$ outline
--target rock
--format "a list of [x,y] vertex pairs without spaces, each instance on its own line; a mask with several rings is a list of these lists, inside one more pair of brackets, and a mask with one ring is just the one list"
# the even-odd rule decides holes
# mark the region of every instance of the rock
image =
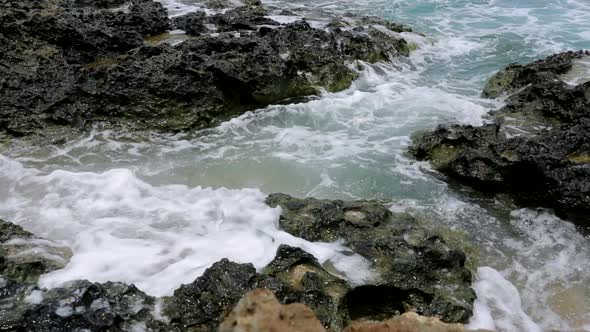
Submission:
[[16,238],[20,238],[25,239],[31,238],[35,235],[25,230],[20,226],[14,224],[0,219],[0,243],[4,243],[12,239]]
[[281,305],[272,292],[262,289],[257,289],[248,293],[241,299],[228,317],[223,322],[219,328],[218,332],[245,332],[268,331],[276,331],[293,332],[302,331],[317,332],[326,331],[311,309],[304,305],[297,303],[285,305]]
[[[177,18],[170,24],[166,11],[160,3],[149,0],[133,0],[123,3],[119,0],[105,0],[94,3],[86,0],[53,0],[16,2],[0,0],[0,131],[13,136],[41,136],[40,142],[60,141],[97,124],[114,129],[175,132],[209,127],[243,112],[273,104],[287,102],[320,93],[323,89],[333,92],[347,88],[358,75],[349,65],[358,60],[370,62],[387,61],[392,57],[408,55],[411,48],[398,31],[408,31],[403,26],[381,20],[358,17],[335,17],[345,29],[330,27],[319,29],[311,27],[305,18],[289,24],[280,24],[269,17],[270,11],[256,1],[209,16],[202,12],[196,12]],[[144,39],[159,36],[173,26],[190,33],[180,45],[147,45]]]
[[396,318],[389,320],[380,322],[368,321],[362,321],[354,322],[342,331],[345,332],[464,332],[468,330],[462,324],[450,324],[442,322],[437,318],[431,317],[424,317],[412,312],[407,312]]
[[272,194],[267,199],[267,205],[281,207],[283,212],[278,223],[282,229],[294,235],[310,241],[325,241],[330,242],[341,240],[344,245],[373,263],[373,268],[381,275],[381,282],[357,287],[348,292],[342,300],[346,320],[368,319],[381,320],[393,317],[411,309],[421,314],[429,316],[440,316],[444,322],[466,322],[472,314],[472,307],[475,295],[471,288],[472,274],[465,266],[466,258],[464,252],[442,236],[429,230],[408,214],[394,214],[377,201],[363,201],[347,202],[336,200],[298,199],[282,194]]
[[[376,262],[375,266],[384,277],[382,282],[353,287],[340,277],[329,272],[310,254],[299,248],[281,245],[272,262],[258,273],[251,264],[240,264],[224,259],[214,264],[192,283],[180,286],[171,297],[156,299],[143,293],[134,286],[116,282],[96,283],[83,280],[72,281],[52,290],[40,289],[35,285],[39,275],[63,267],[37,253],[47,252],[33,246],[48,246],[49,241],[39,239],[18,226],[0,221],[0,330],[47,331],[122,331],[139,330],[162,331],[215,331],[228,315],[220,330],[260,329],[273,327],[282,330],[304,326],[304,330],[320,330],[339,331],[353,319],[389,319],[412,308],[424,313],[441,315],[446,320],[462,321],[471,307],[473,293],[466,295],[463,283],[458,285],[454,275],[463,271],[461,258],[453,262],[455,255],[440,238],[431,243],[426,230],[417,225],[389,227],[388,224],[414,222],[406,216],[396,222],[394,215],[376,202],[354,202],[299,200],[283,195],[272,195],[269,202],[283,205],[285,219],[281,222],[293,232],[297,232],[296,217],[302,224],[300,234],[310,234],[324,240],[340,237],[354,250]],[[410,256],[402,256],[397,250],[421,250],[422,262],[410,262]],[[412,280],[422,274],[418,270],[427,268],[422,264],[429,264],[429,280]],[[394,234],[388,241],[378,238],[371,228]],[[406,234],[405,243],[398,242],[396,231]],[[343,236],[336,229],[352,232],[350,236]],[[238,303],[245,294],[257,288],[262,288],[248,295]],[[442,278],[440,269],[446,269],[446,277]],[[401,266],[406,278],[399,276]],[[464,277],[470,281],[471,275],[467,273]],[[382,254],[375,252],[378,246]],[[358,238],[361,231],[364,238]],[[458,303],[459,298],[466,303]]]
[[84,66],[97,62],[104,63],[111,58],[143,45],[143,36],[164,32],[169,26],[167,13],[161,4],[148,0],[131,0],[125,10],[113,10],[111,6],[121,4],[116,1],[101,1],[97,3],[99,8],[93,6],[87,1],[46,0],[42,1],[12,1],[2,0],[0,7],[0,131],[15,135],[31,135],[45,129],[44,135],[50,135],[52,130],[64,133],[71,132],[71,128],[59,128],[64,124],[78,126],[84,124],[79,120],[88,117],[89,108],[82,111],[87,113],[73,117],[68,111],[65,100],[77,90],[79,72]]
[[589,56],[590,52],[569,52],[552,56],[525,66],[512,65],[492,78],[484,91],[485,96],[494,96],[504,93],[510,93],[503,108],[490,114],[490,123],[480,127],[454,125],[440,127],[429,133],[424,133],[415,137],[409,152],[419,160],[429,160],[436,170],[463,183],[489,194],[510,194],[516,203],[522,206],[552,208],[565,217],[583,223],[589,222],[590,191],[590,81],[573,86],[561,80],[560,76],[566,74],[575,62]]
[[566,52],[557,54],[550,56],[543,60],[539,60],[526,65],[516,64],[512,64],[500,71],[489,79],[484,88],[482,96],[488,98],[496,98],[502,95],[507,95],[529,84],[539,77],[545,80],[555,79],[571,70],[575,60],[590,54],[589,52]]
[[97,284],[86,281],[76,281],[48,291],[39,289],[35,286],[41,274],[64,268],[72,254],[70,250],[49,241],[37,238],[19,226],[0,220],[0,331],[73,331],[90,330],[129,331],[137,324],[147,324],[156,327],[162,325],[150,316],[154,308],[155,299],[148,296],[134,287],[118,283]]
[[47,273],[65,267],[72,255],[71,250],[53,242],[35,237],[21,227],[7,222],[0,219],[0,277],[4,279],[27,284],[35,284],[41,274]]
[[109,282],[104,284],[94,283],[86,281],[75,281],[67,284],[62,287],[43,292],[39,296],[43,299],[37,304],[33,303],[30,309],[25,312],[23,320],[24,324],[23,329],[27,331],[80,331],[84,330],[97,331],[129,331],[139,328],[164,331],[164,324],[153,319],[152,314],[155,303],[155,299],[138,290],[135,286]]
[[207,15],[202,11],[198,11],[174,18],[172,23],[175,28],[183,30],[189,35],[198,36],[203,33],[208,32],[209,29],[204,25],[208,23]]
[[324,325],[334,331],[343,328],[343,318],[339,306],[349,287],[346,282],[328,273],[317,261],[313,256],[300,249],[282,245],[278,250],[275,258],[259,275],[251,264],[239,264],[231,262],[225,259],[212,265],[203,275],[190,284],[182,286],[175,290],[174,295],[165,301],[164,313],[170,318],[171,324],[182,330],[187,329],[194,331],[214,331],[228,314],[244,294],[256,288],[263,288],[273,292],[278,298],[281,303],[302,303],[309,306],[320,319]]
[[263,271],[263,277],[257,286],[272,290],[282,303],[302,303],[310,307],[323,325],[333,331],[342,329],[345,318],[341,310],[342,301],[351,288],[347,282],[326,271],[312,255],[299,248],[281,245],[277,251],[276,257]]
[[170,298],[164,313],[170,318],[172,325],[176,325],[182,330],[190,329],[192,331],[214,331],[225,317],[245,293],[255,288],[258,274],[251,264],[238,264],[225,259],[215,263],[191,284],[183,285],[174,291],[174,295]]

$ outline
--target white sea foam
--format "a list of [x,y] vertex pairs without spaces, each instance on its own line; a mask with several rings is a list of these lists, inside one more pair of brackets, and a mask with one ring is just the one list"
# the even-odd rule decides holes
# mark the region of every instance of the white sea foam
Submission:
[[[283,243],[303,247],[324,263],[329,260],[356,284],[372,276],[367,262],[359,257],[339,254],[346,249],[337,244],[310,243],[276,229],[280,210],[264,205],[265,194],[255,189],[230,190],[172,185],[156,187],[140,180],[128,169],[114,169],[104,173],[75,173],[57,170],[41,177],[4,157],[0,157],[1,182],[11,182],[10,174],[21,173],[20,182],[8,184],[18,190],[9,193],[14,199],[28,201],[29,209],[9,212],[4,207],[0,212],[11,220],[24,225],[39,235],[60,240],[72,248],[74,255],[66,268],[43,276],[39,284],[44,287],[55,287],[69,280],[82,279],[102,282],[112,280],[134,283],[143,290],[154,295],[168,295],[182,283],[190,283],[215,261],[225,258],[241,263],[253,262],[259,269],[271,261],[278,246]],[[35,191],[34,197],[24,197],[28,191]],[[65,305],[60,314],[65,315],[69,312]]]
[[516,331],[541,332],[542,330],[522,309],[521,299],[518,291],[514,285],[507,280],[497,271],[488,267],[482,267],[477,270],[477,280],[473,287],[477,293],[478,297],[474,305],[474,315],[468,327],[470,329],[484,329],[496,331]]

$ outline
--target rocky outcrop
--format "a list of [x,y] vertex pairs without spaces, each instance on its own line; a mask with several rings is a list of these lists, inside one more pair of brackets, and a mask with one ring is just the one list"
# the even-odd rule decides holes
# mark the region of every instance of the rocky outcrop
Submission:
[[[409,311],[431,316],[439,316],[445,322],[464,322],[470,317],[475,296],[470,287],[472,275],[465,265],[466,256],[451,239],[429,230],[419,221],[406,214],[393,214],[378,202],[370,201],[347,202],[309,199],[302,200],[279,194],[268,197],[268,204],[282,207],[281,227],[294,235],[313,241],[341,241],[353,251],[373,262],[372,268],[381,276],[378,280],[359,285],[352,285],[342,277],[329,271],[314,256],[299,248],[281,245],[272,261],[259,272],[250,264],[240,264],[224,259],[214,264],[192,283],[180,286],[172,296],[157,299],[143,293],[134,286],[116,282],[100,283],[73,281],[52,290],[39,289],[36,282],[40,275],[63,267],[71,254],[68,250],[34,236],[18,226],[5,222],[0,222],[0,330],[53,331],[91,330],[110,331],[123,331],[147,329],[154,331],[215,331],[245,294],[258,288],[272,292],[281,304],[301,303],[311,310],[322,327],[330,331],[340,331],[353,320],[387,320]],[[289,321],[302,319],[315,326],[308,310],[300,306],[278,306],[265,295],[267,304],[274,309],[271,313],[248,313],[247,308],[257,301],[244,300],[233,315],[235,322],[241,321],[235,315],[250,314],[242,324],[262,324],[267,314],[280,317],[271,323],[281,327]],[[54,260],[59,252],[64,258]],[[41,246],[35,250],[29,250],[30,246]],[[281,314],[289,319],[281,322]]]
[[228,317],[223,322],[219,328],[218,332],[247,332],[270,331],[295,332],[303,331],[310,332],[322,332],[326,330],[308,307],[299,303],[284,305],[280,304],[273,293],[267,290],[257,289],[248,293],[241,299]]
[[411,47],[399,33],[411,30],[401,25],[364,17],[334,18],[333,24],[321,29],[312,27],[303,16],[288,25],[275,21],[269,16],[270,11],[256,2],[212,15],[198,12],[174,19],[173,25],[188,32],[181,44],[173,45],[164,42],[172,25],[162,4],[149,0],[117,0],[96,2],[77,0],[10,1],[2,0],[0,7],[0,131],[12,135],[39,135],[57,139],[72,133],[72,129],[84,130],[98,123],[114,128],[171,132],[207,127],[248,110],[317,94],[322,90],[339,91],[349,86],[358,74],[349,64],[357,60],[370,62],[387,61],[391,57],[408,55]]
[[265,289],[273,292],[282,303],[302,303],[310,307],[325,327],[335,331],[342,328],[345,318],[340,308],[341,301],[350,288],[347,282],[327,272],[314,257],[301,249],[282,245],[278,250],[275,258],[261,273],[257,273],[252,264],[236,264],[225,259],[212,265],[203,275],[190,284],[183,285],[177,289],[172,297],[165,299],[164,313],[170,320],[171,324],[181,330],[202,331],[214,331],[228,314],[244,294],[257,288]]
[[458,246],[434,231],[430,231],[416,219],[407,214],[393,213],[376,201],[361,201],[347,202],[335,200],[298,199],[282,194],[273,194],[266,199],[269,206],[281,206],[282,212],[279,223],[281,228],[294,235],[310,241],[333,241],[340,240],[344,245],[373,263],[373,267],[380,275],[381,279],[378,283],[356,287],[345,295],[342,301],[348,320],[366,319],[383,320],[410,310],[429,316],[438,316],[447,322],[464,322],[472,315],[472,304],[476,296],[471,288],[472,274],[465,266],[466,256]]
[[418,159],[430,161],[434,168],[450,177],[488,193],[509,193],[516,203],[524,206],[553,208],[565,216],[588,224],[590,201],[590,77],[580,77],[573,84],[565,79],[579,63],[589,61],[590,52],[568,52],[555,55],[528,65],[511,65],[491,78],[482,95],[490,97],[507,95],[506,106],[489,114],[489,124],[479,127],[457,125],[440,127],[431,132],[415,137],[409,152]]

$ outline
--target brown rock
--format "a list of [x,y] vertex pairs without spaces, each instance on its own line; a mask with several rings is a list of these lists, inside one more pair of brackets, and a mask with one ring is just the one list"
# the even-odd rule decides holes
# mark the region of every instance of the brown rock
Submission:
[[231,313],[219,327],[219,332],[257,332],[261,331],[268,332],[324,332],[326,331],[311,309],[304,305],[299,303],[284,305],[280,304],[275,296],[271,291],[262,289],[256,289],[248,293],[241,299]]
[[365,321],[357,321],[350,324],[343,332],[465,332],[468,330],[461,324],[450,324],[442,322],[438,318],[421,316],[412,312],[407,312],[397,318],[381,322]]

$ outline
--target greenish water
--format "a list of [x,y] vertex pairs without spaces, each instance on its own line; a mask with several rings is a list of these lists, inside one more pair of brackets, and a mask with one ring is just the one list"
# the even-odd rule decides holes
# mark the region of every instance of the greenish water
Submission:
[[[338,252],[341,248],[332,244],[312,244],[290,237],[274,228],[279,212],[262,205],[265,193],[282,192],[300,196],[349,199],[376,198],[389,202],[390,207],[434,220],[432,224],[463,232],[478,249],[477,311],[471,326],[507,331],[590,330],[590,240],[569,223],[544,210],[512,209],[469,193],[453,190],[429,171],[428,165],[407,159],[404,154],[413,132],[431,128],[446,121],[480,125],[487,110],[500,107],[502,102],[478,98],[486,78],[510,62],[526,62],[565,50],[590,48],[590,2],[584,0],[530,1],[377,0],[359,1],[266,1],[265,3],[285,7],[372,14],[410,25],[428,37],[408,36],[421,46],[413,55],[392,65],[366,66],[357,82],[347,91],[326,94],[306,103],[273,107],[244,115],[209,130],[170,137],[151,135],[138,137],[97,130],[64,146],[42,147],[17,146],[0,150],[0,216],[20,224],[42,236],[61,241],[73,248],[75,255],[68,268],[44,277],[44,285],[52,286],[69,279],[84,278],[98,281],[117,280],[132,282],[154,295],[167,294],[181,283],[191,281],[213,262],[224,257],[262,267],[271,259],[279,242],[301,245],[324,261],[331,260],[353,280],[363,280],[365,273],[359,273],[360,260],[346,260]],[[166,3],[175,15],[191,9],[190,3]]]

